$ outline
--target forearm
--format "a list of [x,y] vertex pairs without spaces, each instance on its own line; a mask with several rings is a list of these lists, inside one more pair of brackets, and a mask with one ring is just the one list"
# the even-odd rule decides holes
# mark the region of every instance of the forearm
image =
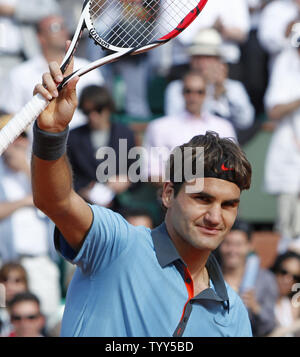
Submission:
[[224,38],[230,41],[234,41],[239,43],[243,43],[247,38],[247,34],[243,31],[237,28],[223,28],[222,34]]
[[11,202],[5,201],[7,202],[0,202],[0,220],[2,220],[10,216],[15,212],[21,208],[25,207],[26,206],[25,201],[24,199],[20,200],[19,200]]
[[68,209],[73,191],[72,184],[72,173],[66,154],[57,160],[51,161],[42,160],[34,155],[32,157],[32,183],[33,197],[35,205],[51,218],[50,216],[62,214]]
[[274,106],[271,110],[268,111],[268,115],[270,119],[276,120],[280,120],[284,117],[292,113],[300,107],[300,99],[299,99],[297,100],[296,100],[287,104],[282,104]]

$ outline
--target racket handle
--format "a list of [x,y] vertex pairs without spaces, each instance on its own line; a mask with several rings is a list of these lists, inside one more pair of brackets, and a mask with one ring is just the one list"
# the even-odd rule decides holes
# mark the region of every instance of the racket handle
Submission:
[[36,94],[23,108],[20,112],[15,115],[3,128],[0,132],[0,156],[15,139],[36,119],[48,105],[49,101],[47,100],[39,94]]

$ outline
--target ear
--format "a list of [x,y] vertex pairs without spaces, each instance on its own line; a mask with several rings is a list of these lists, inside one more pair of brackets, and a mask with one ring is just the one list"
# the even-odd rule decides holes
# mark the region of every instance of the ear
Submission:
[[172,200],[174,197],[174,191],[173,184],[170,182],[165,182],[163,185],[162,199],[163,205],[167,208],[169,208],[172,204]]

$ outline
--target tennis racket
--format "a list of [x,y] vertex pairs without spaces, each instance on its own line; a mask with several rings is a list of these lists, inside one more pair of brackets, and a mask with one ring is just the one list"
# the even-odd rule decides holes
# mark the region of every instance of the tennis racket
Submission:
[[[60,91],[74,76],[81,76],[88,72],[105,64],[114,62],[126,56],[142,53],[166,43],[177,36],[191,24],[201,12],[208,0],[97,0],[85,0],[83,6],[82,13],[76,30],[69,48],[61,65],[61,71],[65,72],[78,45],[83,31],[87,30],[91,39],[103,49],[109,51],[106,56],[76,71],[72,74],[64,78],[63,82],[57,87]],[[50,103],[38,93],[31,100],[19,113],[14,116],[11,120],[0,132],[0,155],[41,113]]]

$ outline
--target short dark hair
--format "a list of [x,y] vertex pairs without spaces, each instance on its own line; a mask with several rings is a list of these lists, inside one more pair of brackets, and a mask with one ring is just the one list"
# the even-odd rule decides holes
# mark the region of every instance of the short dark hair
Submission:
[[244,153],[239,146],[231,138],[222,138],[215,132],[208,131],[205,135],[199,135],[192,138],[189,142],[178,147],[176,149],[181,150],[182,163],[181,167],[182,173],[182,181],[178,182],[175,179],[175,156],[171,154],[167,165],[170,173],[169,180],[173,184],[175,196],[180,190],[181,186],[185,183],[184,170],[184,163],[185,155],[183,155],[185,148],[192,148],[192,169],[194,173],[196,169],[196,163],[198,159],[196,149],[200,147],[204,149],[204,177],[211,177],[223,179],[235,183],[239,188],[242,191],[250,188],[252,171],[251,165],[247,159]]
[[28,280],[27,273],[25,269],[20,263],[13,261],[12,261],[4,264],[0,269],[0,283],[5,281],[11,271],[18,271],[22,278],[27,289],[28,287]]
[[282,264],[285,261],[289,259],[297,259],[300,263],[300,255],[297,253],[293,251],[286,251],[286,252],[281,254],[277,256],[273,265],[270,269],[274,274],[276,274],[281,270]]
[[38,306],[40,309],[40,301],[38,297],[34,294],[30,292],[22,292],[24,293],[19,293],[14,296],[9,302],[8,304],[8,308],[11,310],[13,307],[15,305],[21,302],[27,302],[25,301],[35,302]]
[[107,88],[103,86],[91,85],[89,86],[88,86],[83,89],[79,99],[79,103],[78,107],[84,112],[84,103],[88,101],[92,103],[94,108],[93,109],[100,113],[103,109],[108,109],[112,112],[116,111],[115,110],[115,105],[112,96]]
[[248,241],[250,241],[252,236],[252,230],[253,232],[252,226],[251,224],[239,218],[237,218],[234,223],[231,229],[231,231],[241,231],[245,233],[247,237]]
[[195,76],[196,77],[200,77],[205,83],[205,80],[202,72],[198,69],[190,69],[184,73],[182,77],[182,80],[185,81],[186,79],[186,78]]

